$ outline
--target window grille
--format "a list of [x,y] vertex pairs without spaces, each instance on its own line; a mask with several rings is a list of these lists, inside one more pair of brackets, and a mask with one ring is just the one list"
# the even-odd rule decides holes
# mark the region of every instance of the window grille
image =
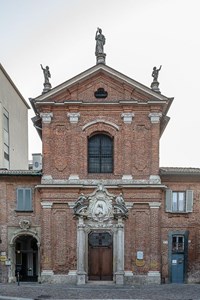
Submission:
[[182,235],[176,235],[172,236],[172,252],[184,252],[184,236]]
[[91,137],[88,141],[88,172],[91,173],[112,173],[113,171],[113,139],[108,136],[103,134],[99,134]]

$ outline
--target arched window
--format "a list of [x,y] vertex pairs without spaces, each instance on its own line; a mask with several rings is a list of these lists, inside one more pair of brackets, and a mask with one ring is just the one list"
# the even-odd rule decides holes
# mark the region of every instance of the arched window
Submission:
[[91,173],[112,173],[113,171],[113,139],[110,137],[104,134],[99,134],[92,136],[88,141],[88,172]]

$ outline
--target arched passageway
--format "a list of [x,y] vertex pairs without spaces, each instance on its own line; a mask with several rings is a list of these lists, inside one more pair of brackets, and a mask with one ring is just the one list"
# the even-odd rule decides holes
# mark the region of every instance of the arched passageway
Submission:
[[15,268],[15,276],[19,271],[20,281],[37,281],[38,275],[38,247],[36,238],[30,235],[21,235],[16,239],[15,244],[15,263],[16,261]]

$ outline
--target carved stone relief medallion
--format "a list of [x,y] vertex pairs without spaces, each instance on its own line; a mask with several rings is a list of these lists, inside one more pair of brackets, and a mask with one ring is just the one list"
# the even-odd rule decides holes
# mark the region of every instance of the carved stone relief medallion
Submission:
[[126,207],[122,194],[116,196],[108,192],[106,188],[101,184],[99,184],[96,190],[91,194],[87,195],[81,194],[73,207],[75,216],[80,216],[88,219],[93,222],[103,222],[108,221],[114,218],[116,219],[121,218],[126,218],[128,214],[128,210]]
[[28,230],[31,226],[31,222],[29,220],[25,220],[23,219],[19,221],[19,224],[20,228],[24,230]]

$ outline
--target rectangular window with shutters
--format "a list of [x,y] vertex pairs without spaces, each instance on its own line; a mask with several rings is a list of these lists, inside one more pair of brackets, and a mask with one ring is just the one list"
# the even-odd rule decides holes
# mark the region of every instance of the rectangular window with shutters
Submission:
[[180,191],[172,191],[171,189],[167,189],[166,192],[166,212],[179,213],[188,213],[193,211],[193,192],[192,190]]
[[33,210],[32,205],[32,192],[31,188],[18,188],[17,191],[17,206],[16,210],[19,211],[31,211]]

